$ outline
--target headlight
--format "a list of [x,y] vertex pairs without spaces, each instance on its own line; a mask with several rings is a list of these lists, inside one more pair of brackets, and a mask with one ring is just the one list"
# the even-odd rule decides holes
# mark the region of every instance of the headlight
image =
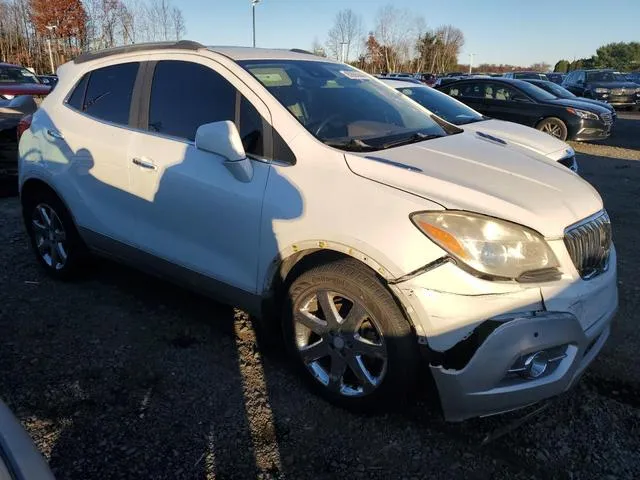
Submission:
[[609,93],[609,89],[605,88],[596,88],[593,90],[597,93]]
[[519,279],[524,273],[543,270],[551,270],[554,278],[558,278],[559,273],[556,269],[560,265],[547,243],[540,234],[524,226],[482,215],[457,211],[447,212],[418,212],[411,215],[411,220],[421,231],[458,261],[477,273],[497,279]]
[[599,116],[597,114],[583,110],[576,109],[572,108],[566,108],[567,111],[572,114],[584,119],[590,119],[599,120]]

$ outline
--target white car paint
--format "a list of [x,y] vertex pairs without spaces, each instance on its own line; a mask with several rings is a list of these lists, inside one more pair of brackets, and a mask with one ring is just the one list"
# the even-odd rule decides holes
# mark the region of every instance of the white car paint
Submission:
[[[555,161],[574,155],[574,149],[566,143],[536,129],[512,122],[494,119],[489,119],[484,121],[462,125],[461,128],[474,132],[479,132],[491,135],[506,141],[511,145],[535,152]],[[452,102],[455,102],[467,108],[471,108],[456,99],[425,85],[419,85],[408,82],[404,82],[397,80],[389,80],[383,79],[382,82],[396,89],[409,88],[414,89],[419,88],[430,89],[442,95]]]
[[[36,178],[49,184],[64,201],[89,244],[97,234],[222,283],[258,299],[268,298],[275,274],[283,261],[300,258],[303,252],[325,249],[341,252],[371,267],[385,280],[415,328],[420,343],[442,353],[469,336],[477,325],[497,315],[527,315],[553,307],[553,311],[575,315],[585,330],[597,320],[603,327],[596,333],[606,340],[609,322],[617,304],[615,249],[609,269],[592,282],[581,279],[562,241],[566,228],[604,209],[600,196],[588,183],[564,167],[547,161],[567,145],[534,130],[500,121],[484,122],[459,134],[371,153],[347,153],[320,142],[255,78],[235,62],[244,59],[288,59],[318,62],[318,57],[285,51],[236,48],[201,49],[194,52],[171,49],[124,53],[59,68],[59,85],[44,101],[20,143],[20,187]],[[249,100],[268,123],[274,127],[297,158],[295,165],[249,159],[253,172],[250,182],[237,180],[223,157],[198,149],[194,143],[100,122],[66,106],[63,101],[83,74],[96,68],[131,61],[175,59],[202,64],[222,75]],[[479,213],[519,223],[542,233],[561,264],[559,280],[525,283],[484,280],[451,263],[432,269],[420,270],[447,254],[412,224],[408,215],[421,211],[443,211],[453,209]],[[566,360],[565,376],[555,389],[544,387],[545,397],[567,389],[579,364],[576,354]],[[480,130],[526,146],[517,150],[476,134]],[[260,302],[242,305],[260,315]],[[470,413],[451,412],[450,418],[466,418]],[[231,302],[237,298],[221,295]]]

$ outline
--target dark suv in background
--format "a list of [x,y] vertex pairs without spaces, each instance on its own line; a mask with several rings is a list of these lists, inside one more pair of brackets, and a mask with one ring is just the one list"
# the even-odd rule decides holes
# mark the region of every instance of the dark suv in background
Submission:
[[623,79],[615,71],[608,69],[599,69],[597,70],[578,70],[570,72],[563,82],[563,86],[577,96],[598,100],[605,101],[616,107],[628,107],[636,110],[640,109],[640,89],[637,84]]

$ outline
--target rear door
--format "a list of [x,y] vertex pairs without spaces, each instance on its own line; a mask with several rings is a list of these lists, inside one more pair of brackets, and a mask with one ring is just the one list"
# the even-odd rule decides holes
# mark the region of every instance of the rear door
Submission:
[[134,132],[130,129],[132,98],[141,63],[133,61],[98,68],[86,73],[72,90],[64,102],[53,113],[44,132],[44,140],[49,143],[47,150],[51,152],[58,151],[60,155],[50,154],[52,170],[59,171],[66,170],[66,174],[58,176],[64,185],[62,193],[80,227],[99,235],[97,239],[111,239],[132,244],[134,220],[133,212],[138,198],[131,192],[127,151]]

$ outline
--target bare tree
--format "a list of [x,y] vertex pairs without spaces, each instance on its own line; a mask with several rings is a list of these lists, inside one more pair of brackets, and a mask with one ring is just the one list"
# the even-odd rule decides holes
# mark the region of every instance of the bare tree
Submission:
[[418,27],[424,25],[424,21],[418,17],[418,19],[407,10],[401,10],[391,5],[387,5],[379,10],[376,16],[375,29],[375,37],[382,47],[382,51],[386,70],[390,72],[398,70],[399,66],[406,64],[413,53],[418,35]]
[[338,12],[335,18],[333,27],[329,30],[328,37],[326,44],[329,55],[333,58],[345,62],[350,58],[350,54],[358,55],[362,40],[362,22],[360,17],[351,9],[346,9]]
[[181,10],[177,7],[173,7],[171,11],[171,16],[173,28],[173,32],[175,36],[176,41],[182,39],[186,33],[186,28],[184,18]]

